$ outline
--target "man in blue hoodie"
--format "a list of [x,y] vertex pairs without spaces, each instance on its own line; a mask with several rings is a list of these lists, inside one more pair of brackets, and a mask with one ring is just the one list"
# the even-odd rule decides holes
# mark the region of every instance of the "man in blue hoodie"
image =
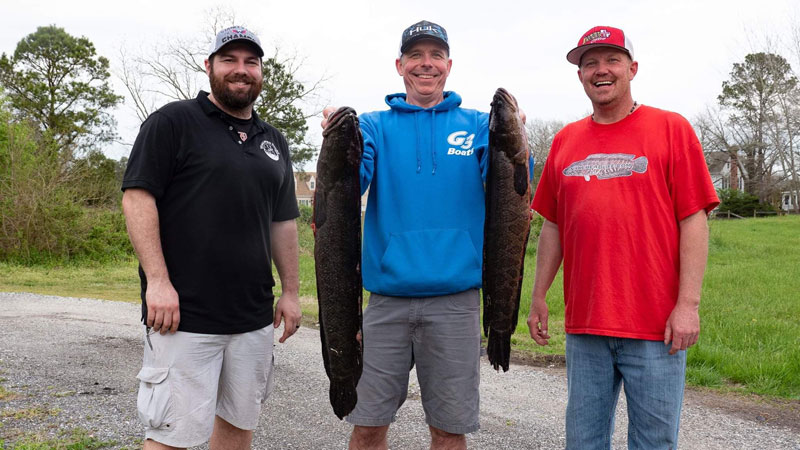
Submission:
[[[365,218],[362,269],[364,288],[372,293],[363,320],[364,368],[357,390],[359,402],[346,420],[355,425],[349,448],[387,448],[387,430],[407,395],[409,371],[416,364],[424,412],[431,431],[431,448],[466,448],[465,434],[479,429],[479,368],[480,346],[479,306],[485,205],[483,184],[487,166],[488,114],[460,107],[461,96],[444,88],[452,64],[446,30],[433,22],[421,21],[404,30],[396,69],[404,81],[406,92],[386,96],[390,109],[360,115],[364,146],[361,173],[361,193],[370,188]],[[326,107],[325,118],[335,109]]]

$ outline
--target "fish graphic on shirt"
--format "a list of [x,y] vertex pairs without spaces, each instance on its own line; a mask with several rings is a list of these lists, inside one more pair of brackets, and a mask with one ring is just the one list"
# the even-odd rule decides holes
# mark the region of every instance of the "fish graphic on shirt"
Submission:
[[614,154],[599,153],[587,156],[585,159],[574,162],[561,172],[566,176],[581,176],[588,182],[591,176],[596,176],[599,180],[631,176],[633,172],[640,173],[644,173],[647,169],[648,161],[646,157],[642,156],[638,158],[631,154],[614,153]]

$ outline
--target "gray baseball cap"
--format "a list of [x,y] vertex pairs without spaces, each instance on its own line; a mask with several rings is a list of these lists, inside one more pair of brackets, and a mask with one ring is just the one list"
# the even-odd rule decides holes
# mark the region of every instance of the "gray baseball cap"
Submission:
[[243,27],[237,26],[232,26],[221,31],[217,34],[215,39],[212,43],[209,53],[209,59],[224,46],[229,43],[237,41],[247,41],[254,45],[257,51],[258,57],[263,57],[264,53],[259,38],[251,31]]

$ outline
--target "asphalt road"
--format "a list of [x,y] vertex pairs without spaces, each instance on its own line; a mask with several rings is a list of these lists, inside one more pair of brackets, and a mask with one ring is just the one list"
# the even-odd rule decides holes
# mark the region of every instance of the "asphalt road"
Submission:
[[[0,292],[0,384],[9,395],[0,402],[0,439],[10,443],[31,432],[55,436],[61,431],[78,428],[89,430],[97,439],[114,441],[117,448],[141,446],[142,430],[136,414],[137,373],[141,363],[142,337],[138,305],[117,302]],[[320,355],[318,330],[303,327],[285,344],[276,344],[276,384],[272,395],[265,405],[253,445],[257,449],[346,449],[351,427],[334,416],[328,402],[328,385]],[[484,360],[481,371],[481,431],[468,435],[468,447],[478,449],[563,449],[566,380],[562,369],[513,365],[508,373],[496,373]],[[684,449],[800,449],[800,428],[776,426],[762,416],[748,418],[724,408],[709,407],[707,401],[696,401],[688,394],[683,410],[679,445]],[[390,448],[395,449],[424,449],[430,444],[413,372],[409,395],[390,431]],[[627,421],[623,395],[618,409],[614,448],[625,449]],[[34,414],[17,414],[26,411],[39,411]]]

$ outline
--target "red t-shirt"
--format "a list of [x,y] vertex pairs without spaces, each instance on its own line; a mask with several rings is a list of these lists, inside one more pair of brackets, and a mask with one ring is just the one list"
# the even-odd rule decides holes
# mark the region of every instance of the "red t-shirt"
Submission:
[[589,117],[568,125],[556,135],[533,201],[533,208],[548,220],[557,224],[564,258],[565,327],[567,333],[600,335],[651,340],[663,340],[665,324],[677,300],[679,277],[679,221],[703,209],[710,211],[719,203],[704,158],[701,146],[690,124],[678,114],[642,105],[629,116],[614,124],[598,125]]

